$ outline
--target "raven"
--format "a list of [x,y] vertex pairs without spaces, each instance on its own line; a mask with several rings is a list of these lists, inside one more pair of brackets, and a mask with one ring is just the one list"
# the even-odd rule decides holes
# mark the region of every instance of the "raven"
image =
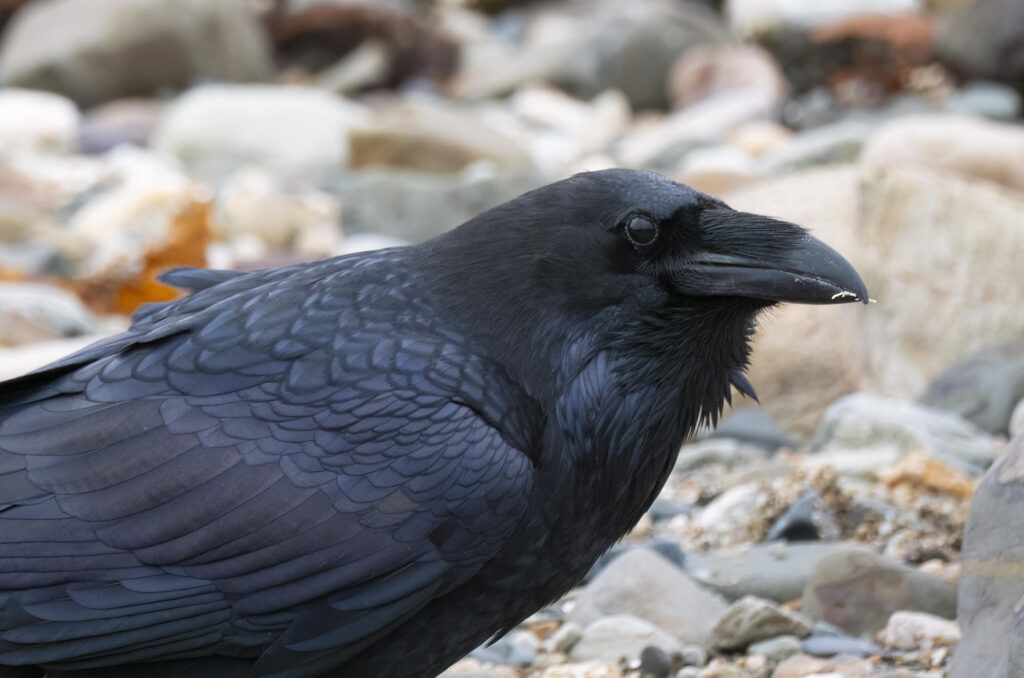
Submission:
[[164,280],[192,292],[181,300],[142,307],[128,330],[0,387],[0,667],[30,667],[49,676],[432,677],[477,645],[504,632],[575,585],[600,555],[635,524],[663,486],[686,434],[703,421],[715,421],[732,387],[754,396],[743,374],[757,312],[778,302],[831,303],[868,300],[864,282],[842,257],[798,226],[732,210],[720,201],[652,173],[619,169],[581,174],[525,194],[423,244],[247,273],[178,269]]

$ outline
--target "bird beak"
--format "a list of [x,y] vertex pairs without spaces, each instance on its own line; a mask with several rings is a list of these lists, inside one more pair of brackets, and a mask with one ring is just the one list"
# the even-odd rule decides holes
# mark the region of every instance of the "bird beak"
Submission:
[[722,207],[705,210],[701,218],[701,246],[682,266],[673,283],[681,293],[697,296],[736,296],[775,302],[790,302],[812,304],[834,304],[869,300],[866,286],[854,268],[838,252],[795,225]]

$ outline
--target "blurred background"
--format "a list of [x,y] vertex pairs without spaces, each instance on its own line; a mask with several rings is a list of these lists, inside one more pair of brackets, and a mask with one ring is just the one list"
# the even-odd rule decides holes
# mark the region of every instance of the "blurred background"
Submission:
[[[687,446],[664,494],[621,550],[647,545],[627,568],[593,582],[464,666],[467,671],[556,678],[650,675],[701,678],[945,675],[960,632],[939,623],[955,615],[964,521],[981,476],[1024,422],[1024,0],[612,0],[537,2],[488,0],[0,0],[0,378],[15,376],[125,327],[138,304],[175,298],[153,275],[178,265],[255,269],[427,239],[508,198],[579,171],[619,166],[651,169],[723,198],[734,207],[795,221],[839,249],[862,272],[877,303],[867,308],[785,306],[763,320],[750,373],[764,407],[729,416],[716,436]],[[1005,648],[1021,577],[981,575],[969,601],[959,601],[978,637]],[[1020,542],[1005,525],[1017,499],[1012,472],[985,511],[1004,520],[977,528],[971,557],[1007,553]],[[976,669],[992,649],[968,637],[957,649],[963,678],[1016,675]],[[769,607],[768,613],[726,607],[749,593]],[[750,631],[742,617],[776,620]]]

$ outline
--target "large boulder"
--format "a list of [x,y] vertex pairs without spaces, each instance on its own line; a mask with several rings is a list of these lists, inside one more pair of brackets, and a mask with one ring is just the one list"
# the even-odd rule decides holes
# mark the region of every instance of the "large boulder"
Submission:
[[949,678],[1016,678],[1024,665],[1024,612],[1019,604],[1024,597],[1024,521],[1019,519],[1024,507],[1024,435],[1012,440],[1007,450],[991,468],[974,495],[964,534],[959,582],[958,621],[965,634],[954,655]]
[[1024,285],[1020,285],[1021,255],[1024,250],[1024,229],[1020,226],[1024,208],[1024,195],[984,181],[953,176],[922,168],[902,167],[866,172],[861,184],[859,235],[865,255],[860,270],[873,297],[879,301],[863,315],[862,345],[865,356],[866,387],[894,396],[912,397],[922,392],[932,379],[962,358],[989,345],[1016,340],[1024,331]]
[[45,0],[32,3],[17,14],[5,31],[0,57],[0,79],[4,84],[59,92],[86,106],[125,96],[151,94],[163,88],[181,88],[196,80],[249,81],[268,77],[272,68],[268,45],[251,3],[241,0]]
[[1024,286],[1020,285],[1020,252],[1024,250],[1024,230],[1020,226],[1024,195],[992,182],[921,167],[858,168],[841,165],[803,171],[768,180],[725,195],[726,202],[736,209],[760,213],[801,224],[845,255],[863,276],[876,303],[865,307],[784,305],[762,319],[748,374],[766,408],[784,427],[805,433],[813,429],[827,405],[843,395],[861,389],[903,398],[917,397],[935,377],[967,355],[993,344],[1015,340],[1024,332]]

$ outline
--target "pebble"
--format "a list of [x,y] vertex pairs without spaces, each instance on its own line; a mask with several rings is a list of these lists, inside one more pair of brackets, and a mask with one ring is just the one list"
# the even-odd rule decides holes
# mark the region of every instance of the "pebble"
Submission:
[[840,655],[863,658],[882,653],[881,649],[873,642],[844,635],[816,635],[819,622],[817,622],[811,636],[803,640],[801,648],[805,654],[821,657],[829,657]]
[[878,635],[879,641],[888,648],[905,651],[918,649],[930,650],[936,647],[952,646],[960,642],[962,635],[956,622],[922,612],[898,611],[892,614],[886,626]]
[[787,610],[770,601],[750,596],[746,596],[731,605],[717,621],[711,633],[711,643],[713,647],[725,650],[741,650],[753,643],[782,635],[805,637],[811,633],[811,622],[802,615]]

